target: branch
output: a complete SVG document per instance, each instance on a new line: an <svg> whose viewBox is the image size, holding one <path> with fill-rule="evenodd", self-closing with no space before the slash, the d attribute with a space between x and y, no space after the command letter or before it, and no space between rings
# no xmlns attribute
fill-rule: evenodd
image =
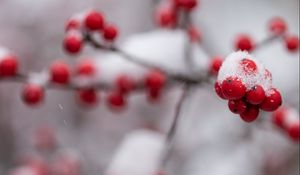
<svg viewBox="0 0 300 175"><path fill-rule="evenodd" d="M209 82L207 77L205 76L204 76L197 78L192 77L185 75L179 74L175 74L163 69L160 67L147 62L144 62L145 59L140 58L124 51L119 48L116 47L111 45L110 46L106 46L99 43L89 34L87 33L85 33L85 41L86 41L91 44L95 48L113 52L120 55L123 58L133 63L149 69L155 69L159 70L165 74L166 74L167 77L173 80L185 83L192 84L198 84L204 81Z"/></svg>
<svg viewBox="0 0 300 175"><path fill-rule="evenodd" d="M172 122L171 126L168 132L167 133L165 143L165 149L162 155L162 157L160 167L161 168L165 167L167 162L169 159L171 150L173 146L174 140L178 126L178 122L180 118L182 115L182 111L184 106L184 102L185 102L187 98L191 88L191 85L187 84L185 84L183 88L183 90L178 102L175 109L175 115Z"/></svg>
<svg viewBox="0 0 300 175"><path fill-rule="evenodd" d="M283 35L271 35L267 37L258 43L257 43L255 48L254 48L253 52L256 52L265 47L269 45L275 41L279 39L281 39L285 36Z"/></svg>

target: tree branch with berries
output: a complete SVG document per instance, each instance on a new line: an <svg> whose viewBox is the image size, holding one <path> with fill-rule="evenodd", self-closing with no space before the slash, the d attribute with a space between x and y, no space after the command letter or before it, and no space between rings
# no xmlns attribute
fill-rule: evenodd
<svg viewBox="0 0 300 175"><path fill-rule="evenodd" d="M74 66L68 64L63 60L54 61L44 72L25 74L19 71L19 60L15 53L5 48L0 47L0 83L5 81L12 82L18 82L24 84L21 94L23 102L32 107L38 107L46 98L45 92L49 89L69 90L74 92L81 105L86 106L96 106L100 98L99 91L108 93L105 100L112 111L122 112L129 106L128 97L134 93L146 93L148 100L153 104L163 97L163 92L172 87L182 87L182 93L174 109L174 115L169 128L165 134L164 148L160 158L160 163L157 170L163 172L171 154L180 118L184 117L183 109L193 89L202 88L207 85L211 88L215 88L216 94L222 99L228 101L228 107L231 112L240 116L241 120L250 123L257 120L261 111L272 112L272 122L287 134L293 141L298 142L300 125L299 118L299 112L290 107L281 107L284 100L280 91L272 83L272 74L263 63L259 61L251 54L272 44L275 40L281 41L287 51L293 53L299 51L299 38L289 32L286 22L281 17L276 17L270 20L268 27L270 35L260 42L255 42L250 35L244 34L237 35L234 45L235 49L232 53L225 57L221 56L215 56L207 60L207 64L200 67L195 67L194 60L201 59L191 53L192 46L199 47L209 58L210 54L202 46L201 39L206 36L193 23L192 13L199 4L198 0L170 0L159 3L155 15L155 19L159 27L169 30L178 30L183 32L188 41L183 45L184 54L184 63L189 73L175 72L148 61L144 58L129 52L115 44L120 32L118 27L107 19L102 12L95 10L90 10L74 15L65 24L65 36L63 40L63 48L67 54L77 56L88 46L100 52L106 52L115 54L136 66L142 67L147 73L134 79L130 74L122 73L109 82L102 81L101 72L97 60L89 58L79 59ZM199 71L201 73L194 73L194 69ZM102 69L109 69L108 66Z"/></svg>

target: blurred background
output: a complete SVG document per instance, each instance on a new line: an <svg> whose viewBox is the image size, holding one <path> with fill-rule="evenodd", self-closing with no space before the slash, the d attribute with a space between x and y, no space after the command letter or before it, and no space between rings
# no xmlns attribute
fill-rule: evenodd
<svg viewBox="0 0 300 175"><path fill-rule="evenodd" d="M23 104L20 97L21 84L9 82L0 82L0 174L4 174L8 169L13 168L20 156L40 154L34 149L32 138L37 129L44 127L53 128L57 137L60 149L72 150L79 154L83 169L83 174L90 175L96 175L107 167L117 148L126 134L137 129L147 127L165 132L169 126L180 91L178 87L167 91L162 100L157 104L152 104L146 101L144 94L135 94L130 97L127 109L121 113L116 113L109 110L103 101L94 108L86 109L77 104L72 91L47 90L47 97L44 104L35 108L31 108ZM212 87L204 87L194 90L184 111L184 118L180 123L174 151L166 169L170 175L197 175L201 174L220 175L254 175L296 175L299 171L299 145L292 142L288 139L278 130L265 130L259 127L251 128L253 132L250 141L245 135L249 129L249 125L237 118L227 110L227 105L216 96ZM0 0L0 46L8 48L20 57L20 66L21 72L42 71L55 59L62 58L71 63L78 57L87 56L101 57L101 53L91 48L87 48L80 56L71 57L63 52L62 45L65 21L73 14L92 8L103 11L108 19L119 26L121 33L118 42L121 44L137 33L141 36L151 35L152 30L157 30L153 22L153 17L156 1L150 0L50 0ZM250 34L259 41L267 37L267 21L274 16L281 16L286 20L292 33L299 35L299 0L201 0L199 6L193 15L196 26L202 30L204 43L206 47L212 55L227 55L233 51L233 41L236 34L245 32ZM255 56L263 62L273 74L274 85L280 89L284 97L284 103L297 109L299 114L299 53L292 54L287 52L280 42L274 42L272 45L256 52ZM171 49L169 44L164 47L156 48L149 48L149 52L155 50L163 57L166 50L171 50L181 49L175 44ZM140 44L147 48L147 43L142 40L136 43L137 50ZM153 35L150 42L155 42L161 35ZM271 114L262 114L264 118ZM167 60L161 64L168 64Z"/></svg>

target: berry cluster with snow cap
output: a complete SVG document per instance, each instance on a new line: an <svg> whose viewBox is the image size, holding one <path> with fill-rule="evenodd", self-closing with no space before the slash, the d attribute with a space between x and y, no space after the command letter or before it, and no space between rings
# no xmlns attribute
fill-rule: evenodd
<svg viewBox="0 0 300 175"><path fill-rule="evenodd" d="M108 42L112 42L117 38L118 34L118 28L114 25L107 22L103 14L102 13L95 10L90 10L85 12L75 15L68 20L65 27L66 31L66 33L63 44L66 51L71 54L75 54L80 52L81 51L86 38L85 34L91 35L91 34L98 38L98 40L102 40Z"/></svg>
<svg viewBox="0 0 300 175"><path fill-rule="evenodd" d="M285 131L291 139L298 142L300 138L300 125L299 112L298 112L294 109L290 107L281 107L272 114L273 123L277 126Z"/></svg>
<svg viewBox="0 0 300 175"><path fill-rule="evenodd" d="M257 118L259 113L259 109L266 111L274 111L280 107L282 102L281 94L277 89L273 87L272 82L272 75L262 64L255 60L253 58L248 52L239 51L231 54L225 59L218 73L217 81L215 84L215 89L218 95L223 99L229 100L228 105L229 109L235 114L239 114L242 119L247 122L252 122Z"/></svg>

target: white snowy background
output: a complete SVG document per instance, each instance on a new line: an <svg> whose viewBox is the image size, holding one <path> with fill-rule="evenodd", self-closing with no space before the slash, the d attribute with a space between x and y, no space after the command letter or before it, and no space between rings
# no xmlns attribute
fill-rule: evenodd
<svg viewBox="0 0 300 175"><path fill-rule="evenodd" d="M157 30L153 23L154 1L148 0L28 0L0 0L0 44L14 51L21 58L21 72L41 71L46 68L54 59L63 58L71 64L78 58L85 57L97 58L103 79L109 80L120 71L127 71L137 77L146 71L142 68L122 60L116 55L97 51L89 47L79 56L72 57L65 54L61 47L64 31L64 24L67 18L74 14L90 8L98 9L104 12L108 19L120 27L121 34L118 43L122 48L169 70L185 73L182 62L185 37L180 31ZM130 132L148 125L154 126L165 132L169 128L175 105L180 93L180 88L176 87L166 90L163 99L157 104L152 104L147 102L145 93L138 93L130 96L127 110L121 113L110 112L105 103L104 93L99 92L103 97L97 107L90 109L81 108L76 102L72 91L48 90L44 105L37 108L31 108L24 105L20 99L21 85L16 83L6 83L0 82L0 174L10 166L17 155L34 151L29 138L35 129L42 125L48 125L56 129L61 148L74 149L80 153L83 166L84 174L95 175L106 169L116 150L124 137ZM204 86L198 88L194 88L185 105L184 114L180 121L174 150L167 168L170 175L197 175L201 174L218 175L296 175L299 171L299 145L291 142L277 129L263 129L260 123L247 124L227 110L227 103L219 99L215 94L212 86ZM288 23L291 32L299 35L299 0L201 0L200 5L194 14L194 22L203 32L203 44L211 55L227 55L233 51L233 41L236 34L243 32L250 33L258 42L268 36L266 24L272 16L282 16ZM275 42L269 46L257 51L253 55L267 66L273 75L274 85L280 89L284 98L284 103L299 109L299 53L291 54L286 51L282 42ZM198 64L207 62L207 55L195 47L192 53ZM270 114L264 112L260 117L267 120Z"/></svg>

